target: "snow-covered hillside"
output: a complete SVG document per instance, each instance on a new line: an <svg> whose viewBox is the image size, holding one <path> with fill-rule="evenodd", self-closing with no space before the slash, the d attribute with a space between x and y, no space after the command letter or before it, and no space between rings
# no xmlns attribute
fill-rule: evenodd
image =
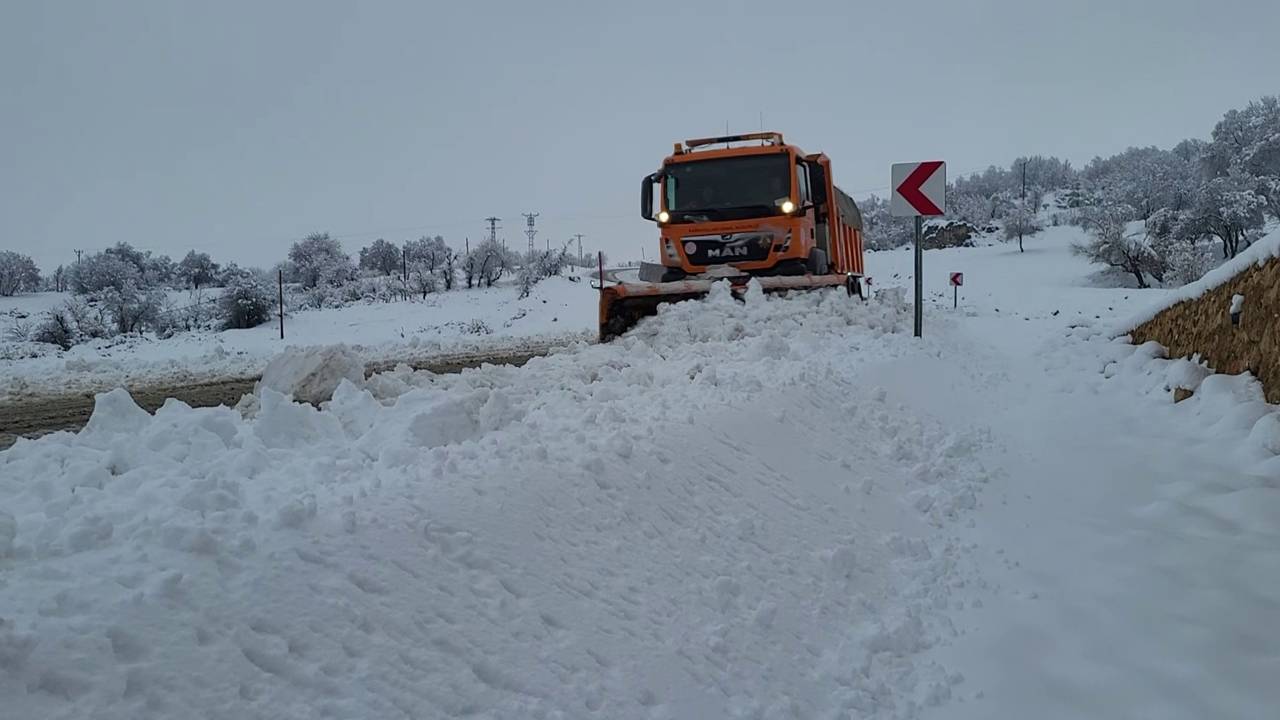
<svg viewBox="0 0 1280 720"><path fill-rule="evenodd" d="M368 361L393 361L429 353L511 346L513 342L545 344L593 337L597 321L595 295L586 279L576 282L557 276L538 284L528 298L519 299L517 289L509 284L429 295L426 300L359 304L333 309L290 312L286 319L286 340L280 340L278 321L247 330L181 333L162 341L151 336L126 336L80 344L65 352L53 346L30 343L3 343L3 335L20 314L32 319L66 301L68 294L47 293L0 299L0 402L54 393L103 391L124 383L172 383L252 376L260 372L270 358L285 347L346 343L357 346Z"/></svg>
<svg viewBox="0 0 1280 720"><path fill-rule="evenodd" d="M15 717L706 718L1132 718L1268 717L1279 700L1280 631L1270 619L1279 600L1280 416L1249 378L1208 377L1205 369L1112 339L1104 330L1162 292L1088 287L1089 266L1068 252L1074 230L1054 227L1030 240L1025 254L1008 245L927 253L925 338L911 338L909 309L891 288L910 279L910 252L873 253L867 264L881 295L865 304L836 292L735 302L720 291L704 302L675 304L612 345L578 345L516 368L491 366L447 376L396 371L344 386L319 410L266 391L251 414L170 404L150 417L119 391L102 396L88 429L23 442L0 454L0 701ZM960 307L952 310L948 272L966 272ZM1197 388L1194 398L1172 405L1173 384Z"/></svg>

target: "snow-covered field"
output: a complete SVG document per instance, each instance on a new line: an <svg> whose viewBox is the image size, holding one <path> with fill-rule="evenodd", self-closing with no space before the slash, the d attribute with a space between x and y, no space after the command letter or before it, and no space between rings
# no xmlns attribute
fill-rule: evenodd
<svg viewBox="0 0 1280 720"><path fill-rule="evenodd" d="M20 442L0 456L0 706L15 717L436 718L1269 718L1280 701L1280 630L1272 620L1280 599L1280 415L1248 377L1227 378L1110 338L1112 326L1168 293L1087 287L1091 268L1067 252L1077 230L1050 227L1021 253L1007 245L926 253L926 337L911 338L910 312L891 289L865 305L836 293L678 304L611 345L577 345L516 368L491 366L445 376L400 370L344 386L320 410L265 391L248 417L227 408L192 409L173 402L150 417L119 391L102 396L88 429ZM869 255L875 289L909 284L910 252ZM952 309L948 272L966 273L958 309ZM1172 385L1199 387L1192 399L1172 405Z"/></svg>
<svg viewBox="0 0 1280 720"><path fill-rule="evenodd" d="M66 301L68 294L46 293L0 299L0 402L56 393L102 391L126 383L166 384L251 376L260 373L270 358L286 347L344 343L355 345L368 361L391 361L437 352L451 352L511 346L515 342L540 344L565 343L593 337L597 321L595 295L587 281L555 277L536 285L529 298L519 299L517 289L510 284L433 294L425 300L360 304L335 309L298 311L287 314L284 340L280 340L278 320L247 330L180 333L165 340L134 336L89 342L64 352L53 346L2 341L19 312L30 320Z"/></svg>

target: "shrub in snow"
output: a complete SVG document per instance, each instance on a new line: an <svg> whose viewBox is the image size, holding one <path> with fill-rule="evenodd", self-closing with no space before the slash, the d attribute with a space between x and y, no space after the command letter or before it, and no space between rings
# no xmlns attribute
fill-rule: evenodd
<svg viewBox="0 0 1280 720"><path fill-rule="evenodd" d="M95 294L95 299L111 313L116 331L121 334L141 331L148 328L157 326L164 322L162 311L166 301L166 294L159 290L144 290L128 283L122 289L111 287Z"/></svg>
<svg viewBox="0 0 1280 720"><path fill-rule="evenodd" d="M262 274L251 271L242 271L234 276L228 278L225 291L218 301L219 318L224 329L244 329L258 326L270 320L274 306L277 300L273 287Z"/></svg>
<svg viewBox="0 0 1280 720"><path fill-rule="evenodd" d="M39 288L41 280L39 271L33 260L28 256L9 251L0 251L0 296L9 297L21 292L35 291Z"/></svg>
<svg viewBox="0 0 1280 720"><path fill-rule="evenodd" d="M344 307L343 292L341 288L325 283L323 283L311 288L289 288L290 297L287 302L288 307L295 307L317 309L330 309Z"/></svg>
<svg viewBox="0 0 1280 720"><path fill-rule="evenodd" d="M532 264L527 264L520 269L517 275L517 283L519 288L518 297L522 299L528 297L531 293L532 289L543 277Z"/></svg>
<svg viewBox="0 0 1280 720"><path fill-rule="evenodd" d="M326 233L315 233L291 246L288 257L296 269L297 279L305 288L313 288L322 283L339 286L351 279L355 273L355 267L337 240L333 239Z"/></svg>
<svg viewBox="0 0 1280 720"><path fill-rule="evenodd" d="M45 316L29 333L28 339L33 342L57 345L63 350L67 350L74 346L79 340L79 334L72 319L62 310L49 311Z"/></svg>
<svg viewBox="0 0 1280 720"><path fill-rule="evenodd" d="M407 261L407 257L402 257L401 251L395 244L380 238L359 251L359 267L363 270L371 270L383 275L389 275L401 271L403 262Z"/></svg>
<svg viewBox="0 0 1280 720"><path fill-rule="evenodd" d="M103 338L110 337L113 332L108 311L105 307L99 304L91 304L80 298L73 298L64 304L61 310L71 322L79 335L85 338Z"/></svg>
<svg viewBox="0 0 1280 720"><path fill-rule="evenodd" d="M428 294L436 292L438 287L436 275L430 272L424 267L418 267L411 271L409 275L409 291L419 294L425 299ZM451 286L452 282L448 280L446 290Z"/></svg>
<svg viewBox="0 0 1280 720"><path fill-rule="evenodd" d="M403 283L398 277L382 276L357 279L342 286L338 289L343 302L349 303L358 302L391 302L400 298L403 294Z"/></svg>

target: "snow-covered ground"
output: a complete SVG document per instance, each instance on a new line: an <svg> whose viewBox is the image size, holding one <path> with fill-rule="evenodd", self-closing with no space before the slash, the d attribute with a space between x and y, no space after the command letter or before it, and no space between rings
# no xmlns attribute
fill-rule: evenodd
<svg viewBox="0 0 1280 720"><path fill-rule="evenodd" d="M286 315L285 340L280 340L278 321L247 330L180 333L168 339L132 336L86 343L64 352L54 346L3 342L5 332L21 313L31 320L66 301L68 294L46 293L0 299L0 403L50 393L103 391L124 383L171 383L251 376L260 373L270 358L286 347L344 343L355 345L368 361L397 360L425 354L511 346L515 342L539 344L564 343L593 338L597 322L596 296L585 279L575 282L556 276L537 285L528 299L519 299L517 289L510 284L432 294L425 300L351 305L336 309L296 311Z"/></svg>
<svg viewBox="0 0 1280 720"><path fill-rule="evenodd" d="M268 391L241 412L170 404L150 417L119 391L102 396L88 429L20 442L0 455L0 706L17 717L931 718L1269 718L1280 699L1280 630L1271 619L1280 601L1280 416L1249 378L1206 377L1206 369L1113 340L1105 330L1166 292L1089 288L1090 266L1067 252L1077 230L1050 227L1021 253L1007 245L926 253L926 337L911 338L909 309L889 290L866 305L836 293L675 304L612 345L576 345L518 368L490 366L446 376L400 370L344 386L319 410ZM909 284L910 252L870 254L874 289ZM958 310L946 282L950 271L966 273ZM1172 405L1171 386L1197 387L1192 399Z"/></svg>

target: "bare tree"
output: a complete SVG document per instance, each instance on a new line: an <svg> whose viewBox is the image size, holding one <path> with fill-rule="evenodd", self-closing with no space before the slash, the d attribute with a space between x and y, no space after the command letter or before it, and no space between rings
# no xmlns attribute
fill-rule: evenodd
<svg viewBox="0 0 1280 720"><path fill-rule="evenodd" d="M1137 213L1132 207L1121 202L1089 208L1082 220L1091 237L1087 243L1072 245L1072 251L1089 259L1093 262L1119 268L1132 275L1141 289L1149 287L1147 275L1162 281L1166 263L1151 242L1149 235L1130 235L1127 230L1128 223L1136 217Z"/></svg>

